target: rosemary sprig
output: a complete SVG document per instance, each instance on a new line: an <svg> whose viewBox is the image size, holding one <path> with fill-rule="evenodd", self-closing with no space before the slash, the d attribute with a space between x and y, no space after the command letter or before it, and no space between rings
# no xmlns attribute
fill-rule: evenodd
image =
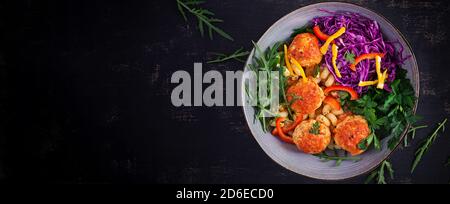
<svg viewBox="0 0 450 204"><path fill-rule="evenodd" d="M391 179L395 178L394 177L394 171L390 162L386 160L384 160L381 164L378 169L374 170L367 178L365 182L365 184L367 184L374 180L376 177L376 183L379 184L386 184L385 176L385 169L387 170Z"/></svg>
<svg viewBox="0 0 450 204"><path fill-rule="evenodd" d="M440 123L438 123L438 126L430 136L423 142L422 143L421 147L415 152L415 159L412 165L411 172L412 174L413 172L420 161L422 157L427 151L433 142L434 142L438 135L438 133L442 128L442 132L446 131L445 130L445 123L447 122L447 118L446 118Z"/></svg>
<svg viewBox="0 0 450 204"><path fill-rule="evenodd" d="M211 53L213 54L217 56L217 57L215 60L207 61L207 63L214 63L223 62L232 59L236 60L240 62L244 62L244 60L240 58L249 54L249 51L243 51L243 49L242 47L240 48L231 54L227 55L228 54L218 53Z"/></svg>
<svg viewBox="0 0 450 204"><path fill-rule="evenodd" d="M214 24L217 23L223 22L223 20L216 18L211 17L216 15L212 12L206 9L200 8L193 8L189 6L197 6L203 3L204 3L204 1L198 0L176 0L177 2L177 6L179 11L182 15L185 21L187 21L186 12L184 11L187 11L192 14L197 18L198 22L198 28L200 32L202 37L204 36L204 27L206 26L208 29L208 31L210 39L213 39L213 31L217 33L223 37L229 40L233 41L234 39L228 34L221 29L215 26Z"/></svg>
<svg viewBox="0 0 450 204"><path fill-rule="evenodd" d="M323 162L334 161L335 161L335 166L339 166L342 162L343 161L352 161L356 162L361 160L361 158L357 157L348 157L334 156L329 156L327 153L323 152L322 153L316 154L313 155L317 157Z"/></svg>
<svg viewBox="0 0 450 204"><path fill-rule="evenodd" d="M408 143L408 138L411 134L411 139L414 139L416 134L416 131L420 129L428 127L427 125L420 125L422 126L417 126L415 127L411 126L411 127L408 131L404 138L404 147L407 147L409 142Z"/></svg>

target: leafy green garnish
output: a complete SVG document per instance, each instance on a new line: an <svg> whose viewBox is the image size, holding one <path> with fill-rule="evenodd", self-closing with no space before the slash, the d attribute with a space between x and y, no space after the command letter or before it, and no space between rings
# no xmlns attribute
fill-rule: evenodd
<svg viewBox="0 0 450 204"><path fill-rule="evenodd" d="M419 149L415 152L415 159L412 165L411 172L412 174L413 172L420 161L422 157L427 151L433 142L434 142L438 135L438 133L442 128L442 132L444 132L445 128L445 125L447 121L447 118L445 118L440 124L439 122L437 127L434 131L426 140L422 142L422 144Z"/></svg>
<svg viewBox="0 0 450 204"><path fill-rule="evenodd" d="M318 77L320 73L320 66L318 65L316 65L313 71L313 77Z"/></svg>
<svg viewBox="0 0 450 204"><path fill-rule="evenodd" d="M289 102L287 102L287 98L286 94L284 90L286 89L287 85L287 79L283 74L285 70L287 70L288 69L284 66L283 65L281 70L280 68L280 74L279 72L280 80L280 93L281 97L280 98L282 99L281 103L283 106L284 104L287 109L289 118L293 118L292 110L291 109L291 105L296 99ZM284 59L279 62L283 63ZM299 97L300 99L300 96L296 96L294 97Z"/></svg>
<svg viewBox="0 0 450 204"><path fill-rule="evenodd" d="M190 6L197 6L203 3L204 3L204 1L198 0L176 0L177 2L177 6L179 11L182 15L185 21L187 21L186 12L184 11L187 11L192 14L197 18L198 24L198 28L200 32L202 37L204 36L204 29L205 25L208 29L208 33L211 40L213 37L213 31L217 33L223 37L229 40L233 41L234 39L228 34L221 29L215 26L214 24L217 23L223 22L223 20L216 18L211 17L216 15L212 12L206 9L200 8L193 8Z"/></svg>
<svg viewBox="0 0 450 204"><path fill-rule="evenodd" d="M368 123L374 138L368 138L360 143L358 147L365 150L372 143L376 149L380 149L379 141L381 138L376 134L383 135L388 135L391 137L388 142L388 146L391 150L398 144L401 135L405 128L417 121L418 117L413 114L413 110L415 98L414 91L409 79L406 78L406 70L398 68L396 78L390 85L392 89L391 93L370 86L366 94L356 101L344 100L344 104L347 104L347 108L354 113L365 117ZM370 139L374 142L370 143Z"/></svg>
<svg viewBox="0 0 450 204"><path fill-rule="evenodd" d="M247 92L248 97L252 100L256 100L255 113L255 119L259 120L262 126L264 131L269 131L269 127L270 119L267 115L275 117L278 113L270 109L270 104L268 100L272 99L274 97L274 93L272 93L272 78L271 71L279 71L279 84L274 84L273 87L279 87L280 90L284 90L287 84L287 81L282 73L285 69L281 69L282 65L282 61L283 53L278 51L279 47L283 44L280 42L276 43L271 47L269 47L264 53L255 42L253 42L255 49L255 54L253 57L253 63L248 65L250 70L255 72L256 76L256 83L259 86L267 86L266 89L267 93L265 94L268 98L260 98L261 94L257 93L253 96ZM280 91L280 103L287 103L286 98L284 91ZM266 74L264 80L260 78L262 74ZM291 112L288 106L289 113ZM256 90L259 92L260 88Z"/></svg>
<svg viewBox="0 0 450 204"><path fill-rule="evenodd" d="M311 27L312 26L308 24L304 26L299 28L294 29L293 32L290 37L292 38L299 34L304 33L313 33L313 31Z"/></svg>
<svg viewBox="0 0 450 204"><path fill-rule="evenodd" d="M357 157L350 157L344 156L344 157L336 155L337 156L331 156L326 153L327 152L321 152L323 153L315 154L313 155L320 158L322 162L335 161L335 166L339 166L342 162L343 161L352 161L356 162L361 160L361 158Z"/></svg>
<svg viewBox="0 0 450 204"><path fill-rule="evenodd" d="M320 127L319 121L318 123L317 121L313 123L312 127L309 131L309 133L316 135L320 134L319 133Z"/></svg>
<svg viewBox="0 0 450 204"><path fill-rule="evenodd" d="M376 183L379 184L386 184L385 178L384 173L385 175L385 167L388 172L391 179L395 178L394 177L394 171L392 167L391 163L386 160L384 160L381 164L378 169L374 170L368 177L365 182L365 184L367 184L374 180L376 177Z"/></svg>
<svg viewBox="0 0 450 204"><path fill-rule="evenodd" d="M241 48L237 50L231 54L228 55L220 53L211 53L213 54L217 56L217 57L215 60L207 61L207 63L214 63L223 62L227 60L233 59L239 61L239 62L243 62L245 61L241 59L241 57L246 56L250 53L247 51L243 51L243 50L242 46Z"/></svg>
<svg viewBox="0 0 450 204"><path fill-rule="evenodd" d="M347 51L344 56L344 57L346 60L347 61L351 63L354 63L355 59L355 54L352 53Z"/></svg>
<svg viewBox="0 0 450 204"><path fill-rule="evenodd" d="M376 135L372 132L368 137L360 141L357 146L360 149L365 151L373 142L373 145L376 150L380 150L381 148L381 146L380 141Z"/></svg>
<svg viewBox="0 0 450 204"><path fill-rule="evenodd" d="M407 147L408 145L408 138L410 135L411 133L411 139L414 139L416 134L416 131L420 129L428 127L427 125L423 125L419 126L415 126L417 127L410 126L412 127L408 130L408 134L405 135L404 142L404 147Z"/></svg>
<svg viewBox="0 0 450 204"><path fill-rule="evenodd" d="M340 103L341 107L344 107L346 103L346 101L350 100L350 96L348 92L342 91L338 91L339 99L338 99Z"/></svg>

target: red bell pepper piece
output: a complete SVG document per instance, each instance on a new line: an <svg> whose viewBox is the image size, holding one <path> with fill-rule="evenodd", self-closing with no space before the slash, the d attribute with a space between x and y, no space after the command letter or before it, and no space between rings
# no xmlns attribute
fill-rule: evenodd
<svg viewBox="0 0 450 204"><path fill-rule="evenodd" d="M326 34L321 31L319 26L317 25L313 27L313 31L317 38L318 38L322 41L326 41L329 37L330 36Z"/></svg>
<svg viewBox="0 0 450 204"><path fill-rule="evenodd" d="M334 110L340 110L341 108L339 101L335 98L331 96L326 96L323 102L326 104L330 105Z"/></svg>
<svg viewBox="0 0 450 204"><path fill-rule="evenodd" d="M276 129L278 133L278 137L283 141L291 144L294 144L292 137L287 136L283 131L281 127L281 122L285 120L285 118L279 117L278 119L277 117L276 124Z"/></svg>
<svg viewBox="0 0 450 204"><path fill-rule="evenodd" d="M356 71L356 65L363 60L368 59L375 59L376 56L378 56L382 57L386 54L382 53L366 53L368 54L363 54L359 56L355 59L354 63L350 65L350 69L354 71Z"/></svg>
<svg viewBox="0 0 450 204"><path fill-rule="evenodd" d="M351 100L356 100L358 99L358 95L356 91L351 87L340 85L335 85L325 88L324 93L326 96L329 92L336 91L344 91L349 93L351 97Z"/></svg>
<svg viewBox="0 0 450 204"><path fill-rule="evenodd" d="M301 122L303 118L301 116L297 116L294 122L286 126L286 125L282 127L283 133L287 134L290 131L294 130ZM274 130L272 132L273 135L278 135L278 132L276 128L274 128Z"/></svg>

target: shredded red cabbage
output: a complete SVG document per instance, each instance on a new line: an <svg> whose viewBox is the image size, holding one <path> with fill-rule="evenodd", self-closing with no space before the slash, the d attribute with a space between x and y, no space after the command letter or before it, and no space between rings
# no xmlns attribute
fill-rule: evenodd
<svg viewBox="0 0 450 204"><path fill-rule="evenodd" d="M395 78L395 74L396 68L400 66L409 56L405 57L402 56L403 46L398 42L390 42L384 40L379 26L377 22L359 14L350 12L344 12L340 13L320 10L332 14L328 16L317 17L313 19L313 24L318 25L323 33L330 35L336 32L342 27L346 27L346 32L335 41L339 48L337 60L337 65L343 78L337 78L331 63L332 56L330 48L324 57L326 66L335 77L336 81L343 85L350 86L356 90L360 95L367 91L368 87L361 87L357 85L361 81L368 81L377 79L374 60L362 60L356 67L356 72L352 71L349 67L351 63L344 58L347 52L354 54L355 58L361 54L378 52L379 53L386 53L381 62L382 68L382 72L387 68L388 78L385 83L384 90L391 91L389 85ZM398 52L395 49L395 43L400 44Z"/></svg>

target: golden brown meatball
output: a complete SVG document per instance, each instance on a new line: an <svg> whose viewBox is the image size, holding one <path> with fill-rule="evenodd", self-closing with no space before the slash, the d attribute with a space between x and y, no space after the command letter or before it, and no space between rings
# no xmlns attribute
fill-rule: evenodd
<svg viewBox="0 0 450 204"><path fill-rule="evenodd" d="M302 67L311 68L320 63L322 59L322 54L320 50L317 37L310 33L302 33L297 35L296 35L288 49L289 57L297 60Z"/></svg>
<svg viewBox="0 0 450 204"><path fill-rule="evenodd" d="M354 115L352 116L348 116L343 119L342 122L338 123L334 131L334 139L335 143L345 150L351 153L351 155L356 155L360 154L365 151L359 149L357 146L360 141L368 137L370 133L370 130L367 122L362 116Z"/></svg>
<svg viewBox="0 0 450 204"><path fill-rule="evenodd" d="M320 107L324 98L325 98L323 91L318 85L317 83L312 80L313 79L307 78L309 79L305 82L302 80L298 80L298 82L288 87L286 94L287 101L291 103L291 107L296 113L307 114L314 113L314 111Z"/></svg>
<svg viewBox="0 0 450 204"><path fill-rule="evenodd" d="M309 154L315 154L324 151L327 147L331 140L331 134L329 128L323 124L313 119L304 121L298 125L294 131L293 136L293 140L297 147L302 151Z"/></svg>

